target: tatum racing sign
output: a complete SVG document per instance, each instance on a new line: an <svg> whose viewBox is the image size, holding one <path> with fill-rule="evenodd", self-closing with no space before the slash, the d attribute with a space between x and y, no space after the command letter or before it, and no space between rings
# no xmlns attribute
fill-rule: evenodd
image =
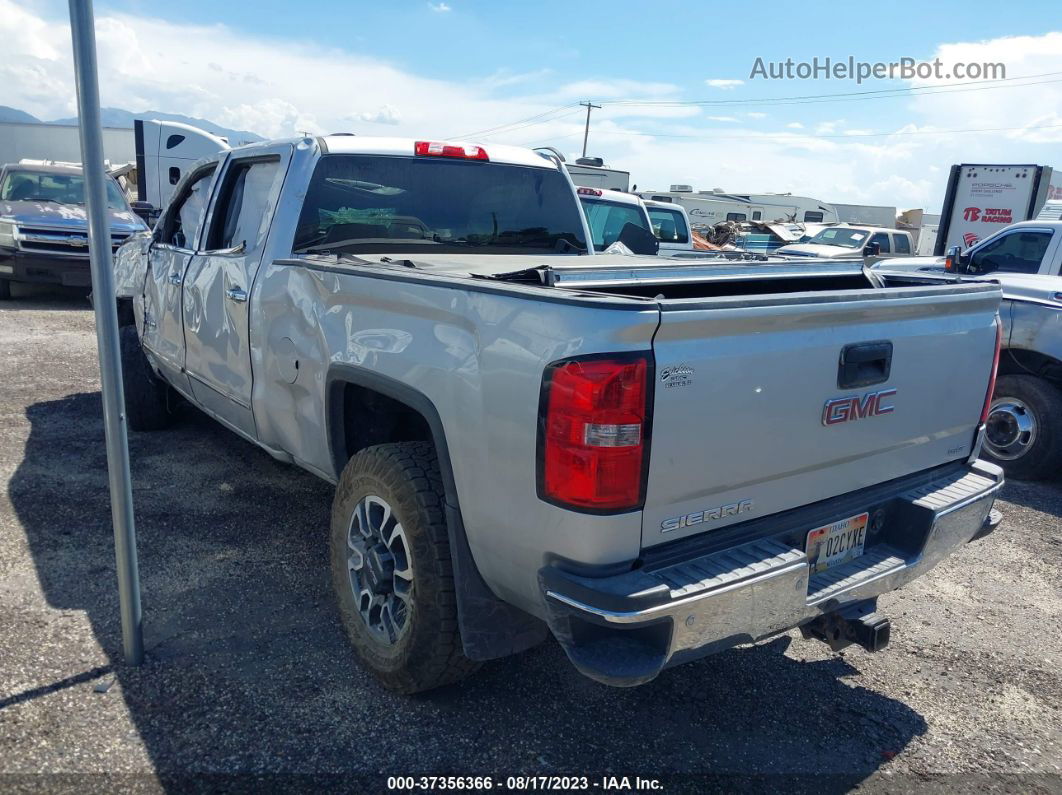
<svg viewBox="0 0 1062 795"><path fill-rule="evenodd" d="M1032 165L985 165L963 164L952 167L936 244L936 255L944 254L949 247L957 245L966 249L1000 229L1013 223L1034 218L1046 199L1052 171L1051 167Z"/></svg>

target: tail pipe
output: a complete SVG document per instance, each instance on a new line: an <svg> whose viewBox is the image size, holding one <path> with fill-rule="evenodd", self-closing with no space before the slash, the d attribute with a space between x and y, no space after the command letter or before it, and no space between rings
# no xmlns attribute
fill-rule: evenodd
<svg viewBox="0 0 1062 795"><path fill-rule="evenodd" d="M871 652L883 650L889 644L891 624L888 618L876 612L876 600L869 600L853 604L832 612L821 615L801 628L802 635L806 639L814 638L824 642L834 651L838 651L854 643Z"/></svg>

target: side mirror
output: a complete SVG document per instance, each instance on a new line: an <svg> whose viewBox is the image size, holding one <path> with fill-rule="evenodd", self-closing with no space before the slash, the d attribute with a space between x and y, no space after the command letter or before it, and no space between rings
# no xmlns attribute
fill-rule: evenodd
<svg viewBox="0 0 1062 795"><path fill-rule="evenodd" d="M145 222L149 227L153 226L159 215L159 211L150 202L142 201L135 201L130 203L131 210Z"/></svg>
<svg viewBox="0 0 1062 795"><path fill-rule="evenodd" d="M659 250L659 240L648 230L635 224L627 222L623 227L617 241L623 244L635 254L642 255L656 255Z"/></svg>
<svg viewBox="0 0 1062 795"><path fill-rule="evenodd" d="M863 247L863 255L866 257L875 257L880 255L881 244L878 242L872 242Z"/></svg>

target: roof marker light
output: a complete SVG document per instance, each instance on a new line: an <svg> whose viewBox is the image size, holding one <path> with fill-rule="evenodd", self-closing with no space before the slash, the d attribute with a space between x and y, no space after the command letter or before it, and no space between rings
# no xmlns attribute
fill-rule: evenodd
<svg viewBox="0 0 1062 795"><path fill-rule="evenodd" d="M477 145L459 144L452 144L440 142L416 141L414 149L415 155L424 156L447 157L473 160L490 161L485 149Z"/></svg>
<svg viewBox="0 0 1062 795"><path fill-rule="evenodd" d="M586 187L577 187L577 194L583 196L594 196L599 197L603 195L602 191L597 189Z"/></svg>

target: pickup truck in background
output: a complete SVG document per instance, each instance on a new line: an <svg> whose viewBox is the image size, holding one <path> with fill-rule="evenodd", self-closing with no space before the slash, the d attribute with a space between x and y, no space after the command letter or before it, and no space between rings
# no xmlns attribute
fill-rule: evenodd
<svg viewBox="0 0 1062 795"><path fill-rule="evenodd" d="M340 612L358 659L391 689L412 693L458 680L484 660L519 652L553 634L577 670L603 683L628 686L651 680L662 668L795 628L838 649L853 642L875 651L888 642L890 621L876 611L876 598L920 576L960 546L995 529L1002 470L978 459L998 347L999 287L992 284L917 284L904 274L885 279L850 263L806 263L760 267L589 253L592 237L564 164L517 147L330 135L263 143L217 153L188 171L152 236L123 245L116 263L121 300L132 302L135 324L121 329L127 416L134 431L164 427L179 396L270 454L336 484L331 519L331 569Z"/></svg>
<svg viewBox="0 0 1062 795"><path fill-rule="evenodd" d="M887 257L910 255L913 251L913 241L910 233L904 230L844 224L823 228L809 240L780 247L773 251L772 256L805 257L820 259L858 259L866 256Z"/></svg>
<svg viewBox="0 0 1062 795"><path fill-rule="evenodd" d="M0 168L0 299L11 299L11 282L56 284L79 287L91 287L89 263L88 232L82 169L73 165L9 164ZM147 225L134 214L122 191L114 180L106 177L107 209L113 248L117 247L132 235L147 231Z"/></svg>
<svg viewBox="0 0 1062 795"><path fill-rule="evenodd" d="M672 256L695 251L688 214L682 206L675 203L643 199L652 227L653 232L659 241L658 255Z"/></svg>
<svg viewBox="0 0 1062 795"><path fill-rule="evenodd" d="M657 254L661 245L653 233L653 226L644 203L637 195L620 191L581 186L577 188L577 193L588 222L590 235L594 251L602 252L618 242L628 243L629 236L637 232L642 232L633 238L638 241L633 247L628 245L632 252L638 254Z"/></svg>
<svg viewBox="0 0 1062 795"><path fill-rule="evenodd" d="M1003 339L998 378L988 420L984 454L1004 468L1009 476L1021 479L1039 479L1057 476L1062 470L1062 220L1034 220L1010 225L961 253L956 246L946 257L896 258L873 265L876 272L919 274L926 281L994 282L1001 285L1003 297L1001 312Z"/></svg>

